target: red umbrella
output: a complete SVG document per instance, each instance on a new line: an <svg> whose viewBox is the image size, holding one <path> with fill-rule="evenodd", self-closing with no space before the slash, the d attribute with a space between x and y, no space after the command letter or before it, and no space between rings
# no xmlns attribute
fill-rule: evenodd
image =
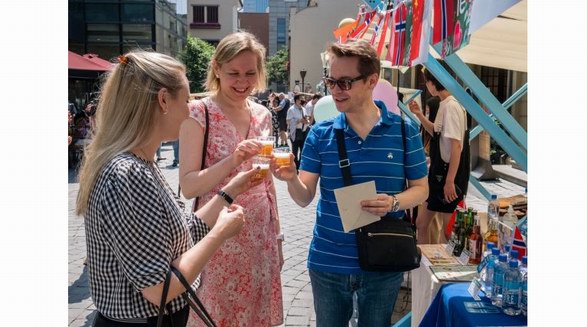
<svg viewBox="0 0 587 327"><path fill-rule="evenodd" d="M83 57L90 60L95 63L107 69L107 70L111 70L113 66L113 63L110 62L101 58L96 54L84 54Z"/></svg>
<svg viewBox="0 0 587 327"><path fill-rule="evenodd" d="M78 70L97 71L107 71L111 69L104 66L96 63L90 59L84 57L71 51L68 51L68 69Z"/></svg>

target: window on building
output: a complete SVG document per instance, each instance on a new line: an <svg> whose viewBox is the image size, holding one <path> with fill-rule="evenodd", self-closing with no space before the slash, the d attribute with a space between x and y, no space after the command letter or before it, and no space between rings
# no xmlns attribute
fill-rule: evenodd
<svg viewBox="0 0 587 327"><path fill-rule="evenodd" d="M124 4L122 7L122 21L127 22L144 23L149 22L153 22L154 18L154 4Z"/></svg>
<svg viewBox="0 0 587 327"><path fill-rule="evenodd" d="M218 29L220 28L219 19L219 6L207 5L193 5L193 21L190 25L191 28L211 28Z"/></svg>
<svg viewBox="0 0 587 327"><path fill-rule="evenodd" d="M481 77L480 79L491 92L500 102L504 102L507 98L508 94L507 75L507 71L503 69L488 67L483 66L481 70Z"/></svg>
<svg viewBox="0 0 587 327"><path fill-rule="evenodd" d="M193 9L193 15L194 17L193 22L196 23L204 23L206 22L205 17L205 6L194 6Z"/></svg>
<svg viewBox="0 0 587 327"><path fill-rule="evenodd" d="M278 51L282 47L286 45L286 22L285 18L277 18L277 47Z"/></svg>
<svg viewBox="0 0 587 327"><path fill-rule="evenodd" d="M119 22L118 5L116 4L86 4L85 10L86 20L88 22Z"/></svg>
<svg viewBox="0 0 587 327"><path fill-rule="evenodd" d="M95 43L114 42L119 42L120 36L119 29L119 25L115 24L87 24L87 31L86 35L88 43L95 42Z"/></svg>

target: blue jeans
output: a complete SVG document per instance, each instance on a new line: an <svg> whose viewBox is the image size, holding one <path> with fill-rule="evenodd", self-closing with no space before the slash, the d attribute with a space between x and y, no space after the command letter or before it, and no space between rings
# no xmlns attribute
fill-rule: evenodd
<svg viewBox="0 0 587 327"><path fill-rule="evenodd" d="M391 272L365 272L361 274L341 274L309 270L309 274L313 293L317 327L347 327L353 311L353 293L356 292L358 297L358 327L389 327L391 323L391 318L396 299L400 289L403 278L403 273Z"/></svg>

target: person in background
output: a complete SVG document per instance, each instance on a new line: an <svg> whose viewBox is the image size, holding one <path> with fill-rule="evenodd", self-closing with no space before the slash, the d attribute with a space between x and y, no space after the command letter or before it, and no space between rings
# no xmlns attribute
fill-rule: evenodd
<svg viewBox="0 0 587 327"><path fill-rule="evenodd" d="M314 119L314 107L315 105L319 100L322 96L318 93L315 93L312 97L310 102L309 100L305 107L306 113L309 118L309 122L310 126L314 124L315 120Z"/></svg>
<svg viewBox="0 0 587 327"><path fill-rule="evenodd" d="M197 102L190 103L190 118L183 122L180 133L180 182L185 198L199 197L199 205L207 203L234 175L252 168L252 157L259 153L262 145L255 137L272 135L271 113L265 108L249 100L249 94L265 88L266 75L265 66L265 49L251 33L237 32L228 35L220 41L210 61L205 87L211 95ZM239 235L225 244L212 258L204 270L202 286L198 291L200 298L219 326L275 326L283 323L283 308L280 270L283 264L282 242L275 188L272 178L269 173L261 184L242 194L235 202L243 206L248 222ZM204 128L208 129L208 140L205 160L202 156ZM192 313L189 326L202 326L197 316ZM209 125L206 127L205 105L209 113ZM201 171L202 159L206 167Z"/></svg>
<svg viewBox="0 0 587 327"><path fill-rule="evenodd" d="M157 162L167 159L165 157L161 157L161 152L162 144L160 144L156 151L156 158Z"/></svg>
<svg viewBox="0 0 587 327"><path fill-rule="evenodd" d="M294 97L294 104L289 109L287 114L288 132L292 146L292 152L294 155L296 168L299 168L303 148L309 125L309 122L306 117L308 116L302 104L302 95L296 94Z"/></svg>
<svg viewBox="0 0 587 327"><path fill-rule="evenodd" d="M287 146L287 112L290 107L290 101L283 92L278 95L279 104L271 108L276 112L277 112L279 125L279 134L280 146Z"/></svg>
<svg viewBox="0 0 587 327"><path fill-rule="evenodd" d="M417 127L410 121L405 121L405 134L402 129L401 116L389 113L382 101L372 101L372 93L379 79L380 63L376 50L366 40L350 40L343 44L331 44L327 49L329 54L330 76L325 79L325 84L330 90L339 114L335 117L320 122L310 130L304 147L299 175L292 165L279 168L273 162L271 168L275 177L287 182L289 194L298 205L304 207L311 203L316 193L317 184L320 179L320 198L317 208L314 232L307 261L312 288L317 327L348 326L353 312L353 293L358 297L358 326L389 326L393 309L403 278L403 272L376 272L364 271L360 268L354 231L344 233L334 191L344 186L339 160L335 129L343 130L353 182L358 183L374 181L378 197L362 201L362 210L375 215L400 219L404 214L403 210L414 207L426 199L428 193L426 161ZM403 144L401 134L405 135L406 148Z"/></svg>
<svg viewBox="0 0 587 327"><path fill-rule="evenodd" d="M440 243L446 243L445 232L451 216L459 202L463 199L467 192L470 172L469 137L466 111L462 106L430 72L424 68L422 73L428 90L432 96L438 96L440 100L438 112L433 122L426 118L418 104L414 101L409 102L409 109L420 121L426 132L432 136L429 149L430 163L428 180L429 188L429 195L416 221L418 243L423 244L430 243L429 226L435 214L439 213L443 223L439 238Z"/></svg>
<svg viewBox="0 0 587 327"><path fill-rule="evenodd" d="M179 164L179 140L176 140L172 142L172 143L174 158L173 160L172 167L176 168Z"/></svg>
<svg viewBox="0 0 587 327"><path fill-rule="evenodd" d="M155 326L162 297L163 285L171 265L177 268L195 288L199 283L199 274L210 258L228 239L238 234L244 224L244 210L237 205L228 206L222 197L216 196L197 212L186 216L176 200L172 191L154 160L155 153L161 142L177 139L181 122L189 116L187 104L189 92L185 66L173 58L156 52L134 51L119 57L120 62L108 74L103 86L96 119L97 129L92 143L87 148L79 176L80 184L75 213L84 216L87 241L87 263L90 291L97 313L93 327ZM186 326L189 307L180 295L185 289L177 278L172 278L166 300L168 310L164 318L164 326ZM255 171L251 170L236 176L222 189L235 197L256 184L251 181Z"/></svg>
<svg viewBox="0 0 587 327"><path fill-rule="evenodd" d="M425 118L432 122L435 121L436 116L438 111L440 100L439 96L434 96L426 99L425 114ZM424 149L428 158L430 155L430 144L432 140L432 135L426 131L421 124L421 131L423 138Z"/></svg>

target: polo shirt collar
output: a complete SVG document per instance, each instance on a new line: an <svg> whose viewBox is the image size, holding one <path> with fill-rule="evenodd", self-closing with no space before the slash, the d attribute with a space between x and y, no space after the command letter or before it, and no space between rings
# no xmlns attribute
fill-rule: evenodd
<svg viewBox="0 0 587 327"><path fill-rule="evenodd" d="M392 121L391 114L387 109L383 101L377 100L373 101L380 110L381 115L380 122L386 125L392 125ZM346 120L346 115L343 113L339 113L334 120L333 127L336 129L341 129L348 130L348 124Z"/></svg>

